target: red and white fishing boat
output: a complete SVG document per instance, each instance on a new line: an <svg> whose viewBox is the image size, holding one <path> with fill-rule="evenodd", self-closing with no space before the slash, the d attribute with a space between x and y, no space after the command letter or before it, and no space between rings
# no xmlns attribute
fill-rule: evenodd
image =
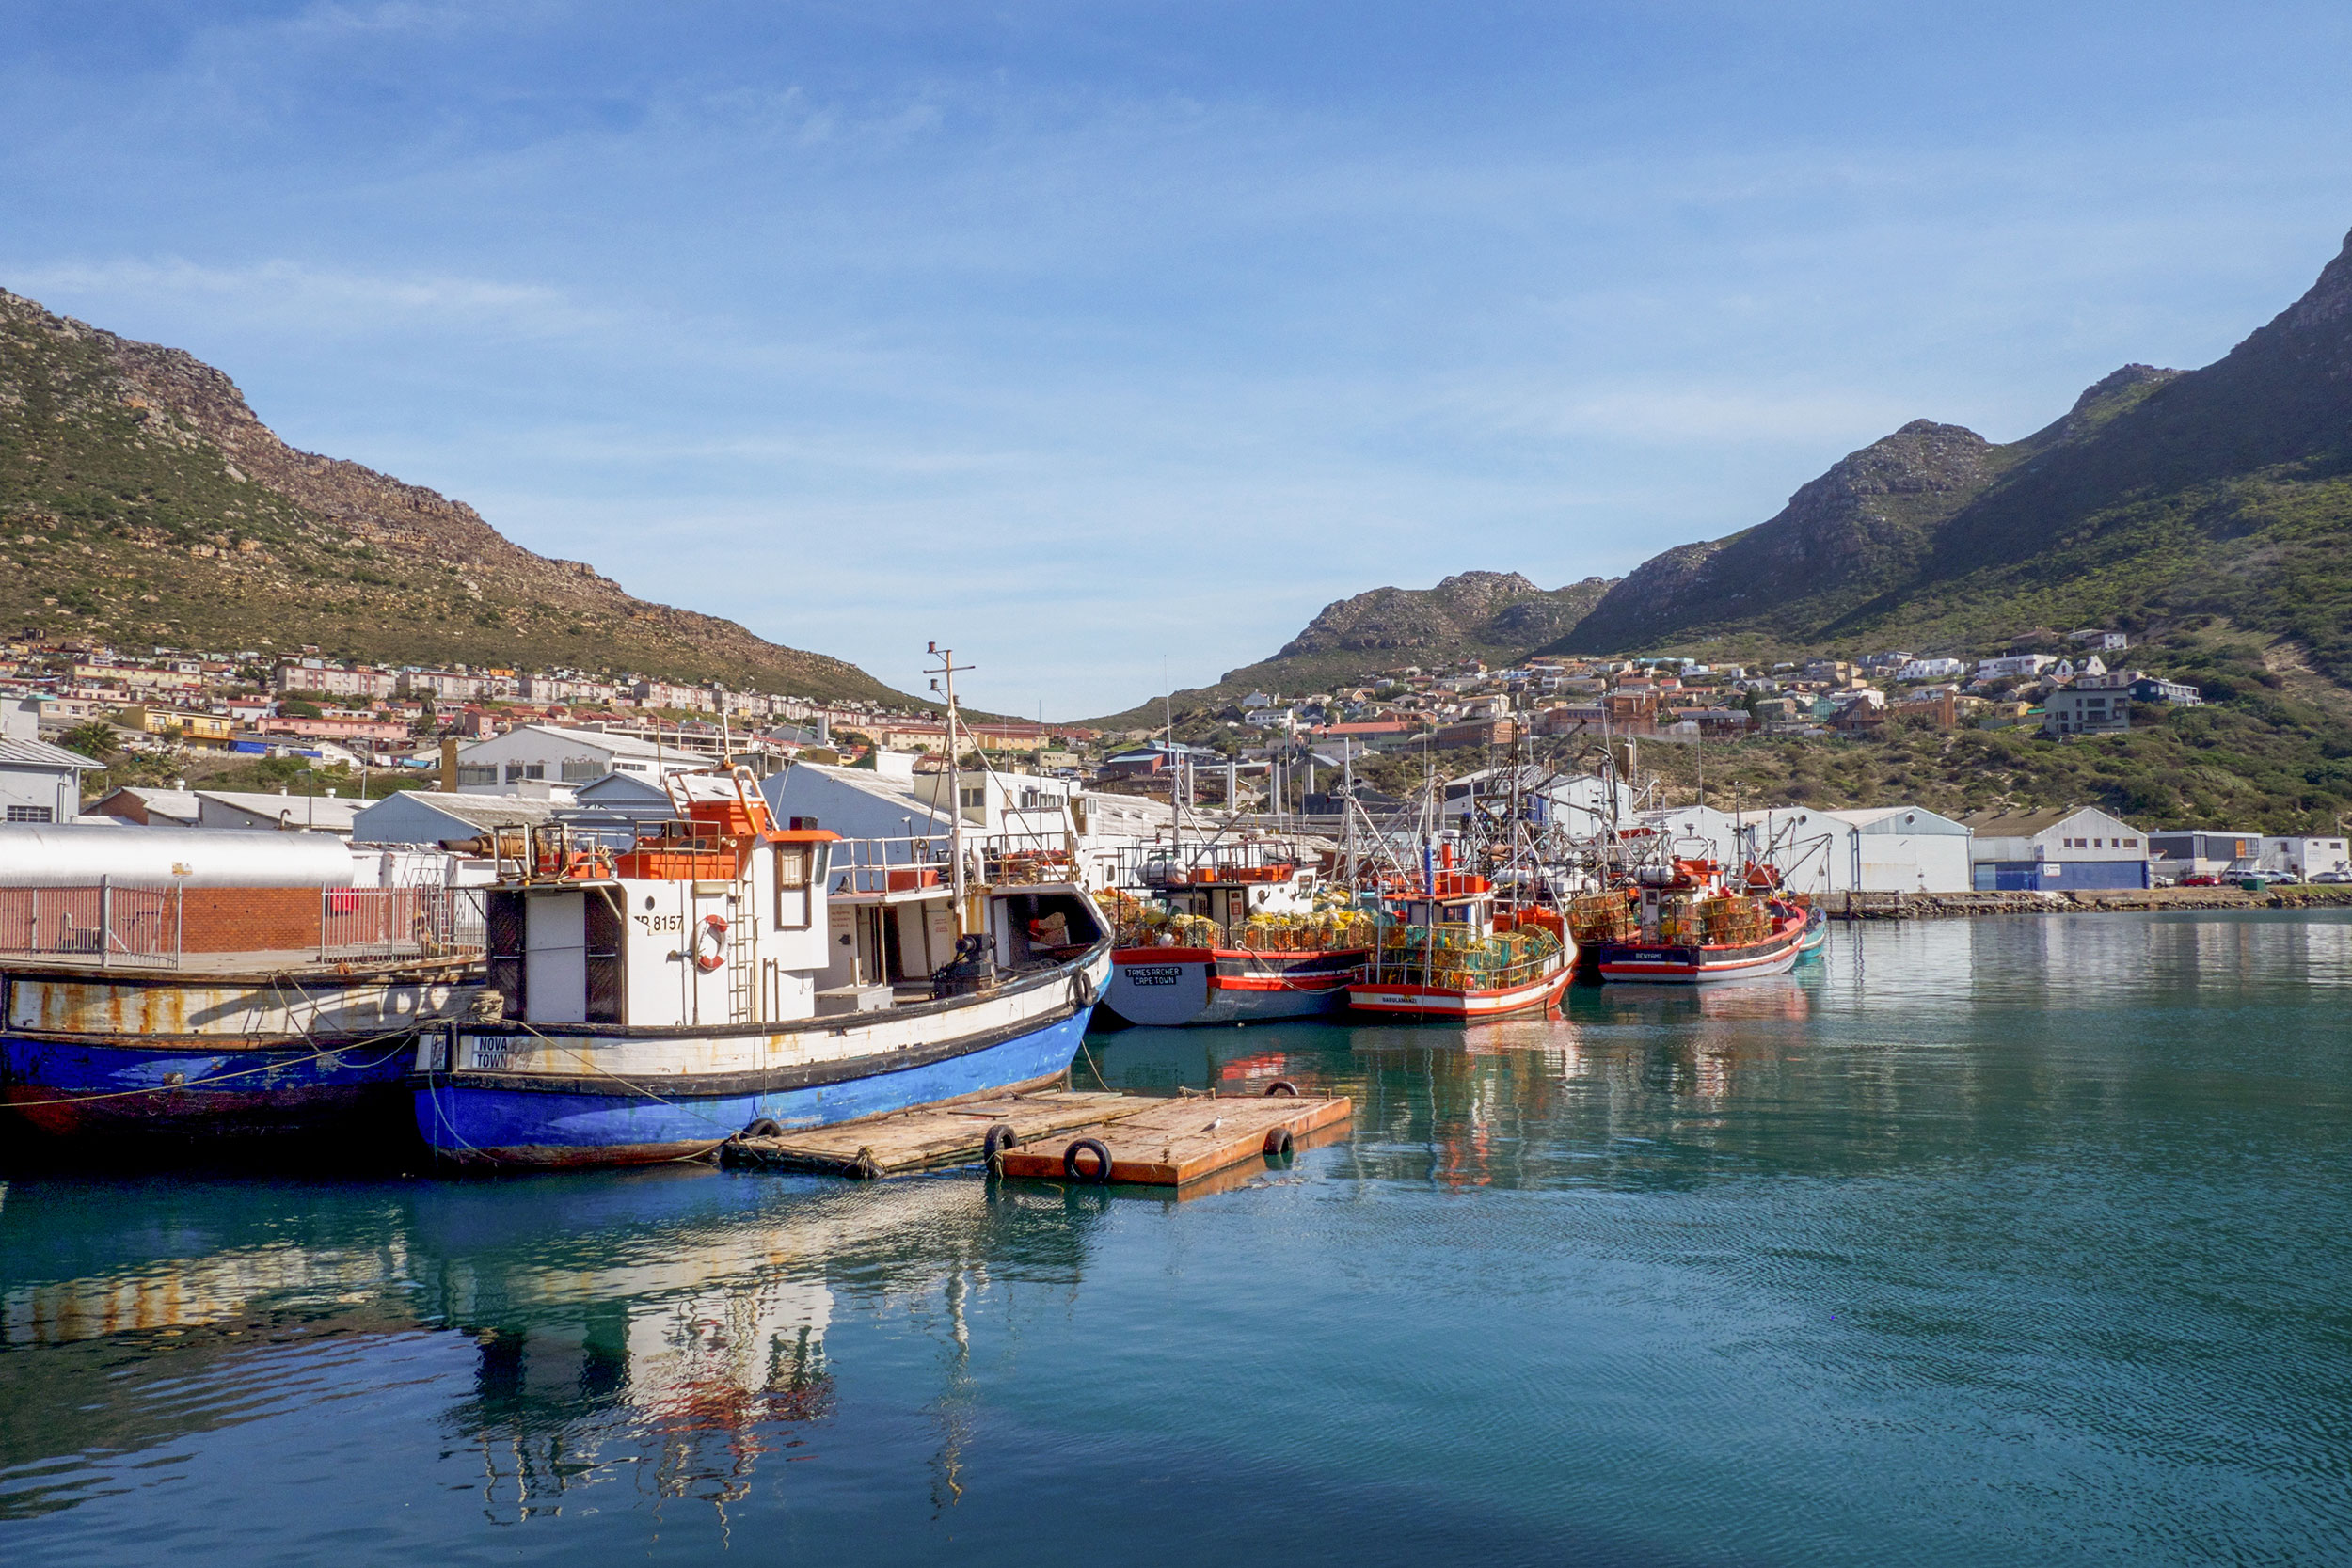
<svg viewBox="0 0 2352 1568"><path fill-rule="evenodd" d="M1421 896L1392 900L1393 914L1382 927L1382 941L1363 978L1348 987L1348 1006L1356 1011L1399 1018L1458 1022L1479 1021L1554 1008L1574 975L1576 948L1558 911L1536 908L1497 912L1494 890L1486 878L1448 870L1430 876Z"/></svg>
<svg viewBox="0 0 2352 1568"><path fill-rule="evenodd" d="M1295 1018L1333 1011L1344 1001L1347 985L1363 973L1377 927L1373 917L1321 896L1318 873L1290 861L1228 854L1182 868L1158 865L1149 880L1158 898L1149 906L1130 899L1120 906L1120 934L1102 1006L1132 1023L1160 1026L1246 1022Z"/></svg>
<svg viewBox="0 0 2352 1568"><path fill-rule="evenodd" d="M1753 866L1740 878L1727 880L1713 860L1678 858L1665 865L1639 867L1633 885L1579 901L1578 917L1581 927L1595 904L1614 901L1621 907L1604 911L1605 925L1582 927L1594 934L1587 949L1603 981L1688 984L1780 974L1791 970L1806 949L1808 911L1778 897L1778 879L1766 867Z"/></svg>

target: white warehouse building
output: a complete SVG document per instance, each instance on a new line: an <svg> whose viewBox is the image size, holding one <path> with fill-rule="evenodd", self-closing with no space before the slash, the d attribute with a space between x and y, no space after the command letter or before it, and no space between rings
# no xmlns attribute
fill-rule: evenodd
<svg viewBox="0 0 2352 1568"><path fill-rule="evenodd" d="M524 725L499 736L462 748L457 758L457 793L544 795L568 799L562 786L576 786L618 771L656 782L665 776L708 770L713 760L707 755L628 735L542 725Z"/></svg>
<svg viewBox="0 0 2352 1568"><path fill-rule="evenodd" d="M1971 832L1965 825L1919 806L1894 806L1834 811L1797 807L1777 807L1736 815L1709 807L1683 807L1646 814L1644 823L1674 836L1688 851L1706 845L1706 852L1734 870L1752 859L1779 868L1790 892L1813 895L1847 892L1963 893L1972 888Z"/></svg>

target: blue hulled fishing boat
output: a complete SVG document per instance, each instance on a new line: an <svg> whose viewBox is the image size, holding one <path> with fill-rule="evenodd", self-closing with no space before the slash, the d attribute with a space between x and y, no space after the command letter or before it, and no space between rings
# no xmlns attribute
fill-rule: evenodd
<svg viewBox="0 0 2352 1568"><path fill-rule="evenodd" d="M0 1037L0 1097L23 1125L54 1140L218 1146L252 1139L339 1142L396 1130L420 1024L453 1015L471 990L478 966L467 958L327 966L224 960L178 972L22 963L7 973L8 1022Z"/></svg>
<svg viewBox="0 0 2352 1568"><path fill-rule="evenodd" d="M352 854L326 835L47 827L9 830L0 841L0 1098L20 1128L61 1146L102 1142L152 1150L308 1139L339 1146L400 1130L418 1029L460 1015L478 988L481 957L462 893L448 888L354 888Z"/></svg>
<svg viewBox="0 0 2352 1568"><path fill-rule="evenodd" d="M1110 964L1110 932L1089 898L1048 856L977 856L968 879L961 838L948 869L866 854L809 822L779 827L747 771L674 779L678 814L615 851L552 827L513 830L486 903L487 990L483 1015L421 1037L413 1084L416 1127L438 1158L467 1166L542 1167L639 1164L698 1157L742 1131L803 1128L1058 1083L1075 1053Z"/></svg>

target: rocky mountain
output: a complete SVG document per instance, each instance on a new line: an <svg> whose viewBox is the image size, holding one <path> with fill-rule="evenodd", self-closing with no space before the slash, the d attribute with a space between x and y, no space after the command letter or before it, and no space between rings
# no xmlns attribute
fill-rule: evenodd
<svg viewBox="0 0 2352 1568"><path fill-rule="evenodd" d="M2086 390L2065 416L2023 440L1997 446L1958 427L1919 420L1839 462L1768 522L1721 540L1669 550L1629 574L1554 649L1603 653L1699 646L1801 648L1893 641L1926 651L1979 647L2037 626L2114 623L2131 630L2217 619L2298 645L2315 667L2342 680L2352 678L2352 236L2303 297L2214 364L2187 372L2130 364Z"/></svg>
<svg viewBox="0 0 2352 1568"><path fill-rule="evenodd" d="M1230 672L1213 687L1177 691L1170 699L1176 710L1212 708L1232 704L1254 689L1293 695L1367 680L1381 672L1405 666L1460 662L1472 657L1505 665L1566 634L1601 600L1613 582L1597 577L1549 591L1520 574L1471 570L1446 578L1431 589L1379 588L1327 605L1271 658ZM1156 698L1134 709L1089 722L1112 728L1155 725L1164 708Z"/></svg>
<svg viewBox="0 0 2352 1568"><path fill-rule="evenodd" d="M122 339L0 290L0 626L208 648L318 646L332 654L398 661L625 671L818 698L857 698L915 705L849 663L766 641L732 622L636 598L586 563L541 557L506 540L469 506L353 463L294 451L260 421L229 376L182 351Z"/></svg>
<svg viewBox="0 0 2352 1568"><path fill-rule="evenodd" d="M1845 458L1795 493L1782 512L1764 524L1721 540L1678 546L1646 562L1617 585L1573 631L1570 644L1578 648L1614 649L1700 627L1739 624L1792 637L1870 598L1915 571L1934 548L1938 528L2013 461L2013 453L1962 427L1920 420Z"/></svg>
<svg viewBox="0 0 2352 1568"><path fill-rule="evenodd" d="M1470 571L1448 577L1428 591L1383 587L1328 605L1268 663L1338 652L1389 655L1399 650L1499 652L1522 653L1570 629L1590 610L1610 584L1597 578L1547 592L1520 574Z"/></svg>

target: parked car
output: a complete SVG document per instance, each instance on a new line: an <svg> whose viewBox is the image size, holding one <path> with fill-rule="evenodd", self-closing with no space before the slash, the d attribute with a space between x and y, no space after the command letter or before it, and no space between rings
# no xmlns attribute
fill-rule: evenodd
<svg viewBox="0 0 2352 1568"><path fill-rule="evenodd" d="M2262 874L2265 880L2273 884L2299 884L2305 879L2291 869L2275 872L2266 872Z"/></svg>
<svg viewBox="0 0 2352 1568"><path fill-rule="evenodd" d="M2196 874L2180 879L2177 885L2185 887L2206 887L2222 885L2223 878L2211 874Z"/></svg>
<svg viewBox="0 0 2352 1568"><path fill-rule="evenodd" d="M2328 870L2314 874L2311 879L2312 882L2334 884L2352 883L2352 871L2343 870Z"/></svg>

